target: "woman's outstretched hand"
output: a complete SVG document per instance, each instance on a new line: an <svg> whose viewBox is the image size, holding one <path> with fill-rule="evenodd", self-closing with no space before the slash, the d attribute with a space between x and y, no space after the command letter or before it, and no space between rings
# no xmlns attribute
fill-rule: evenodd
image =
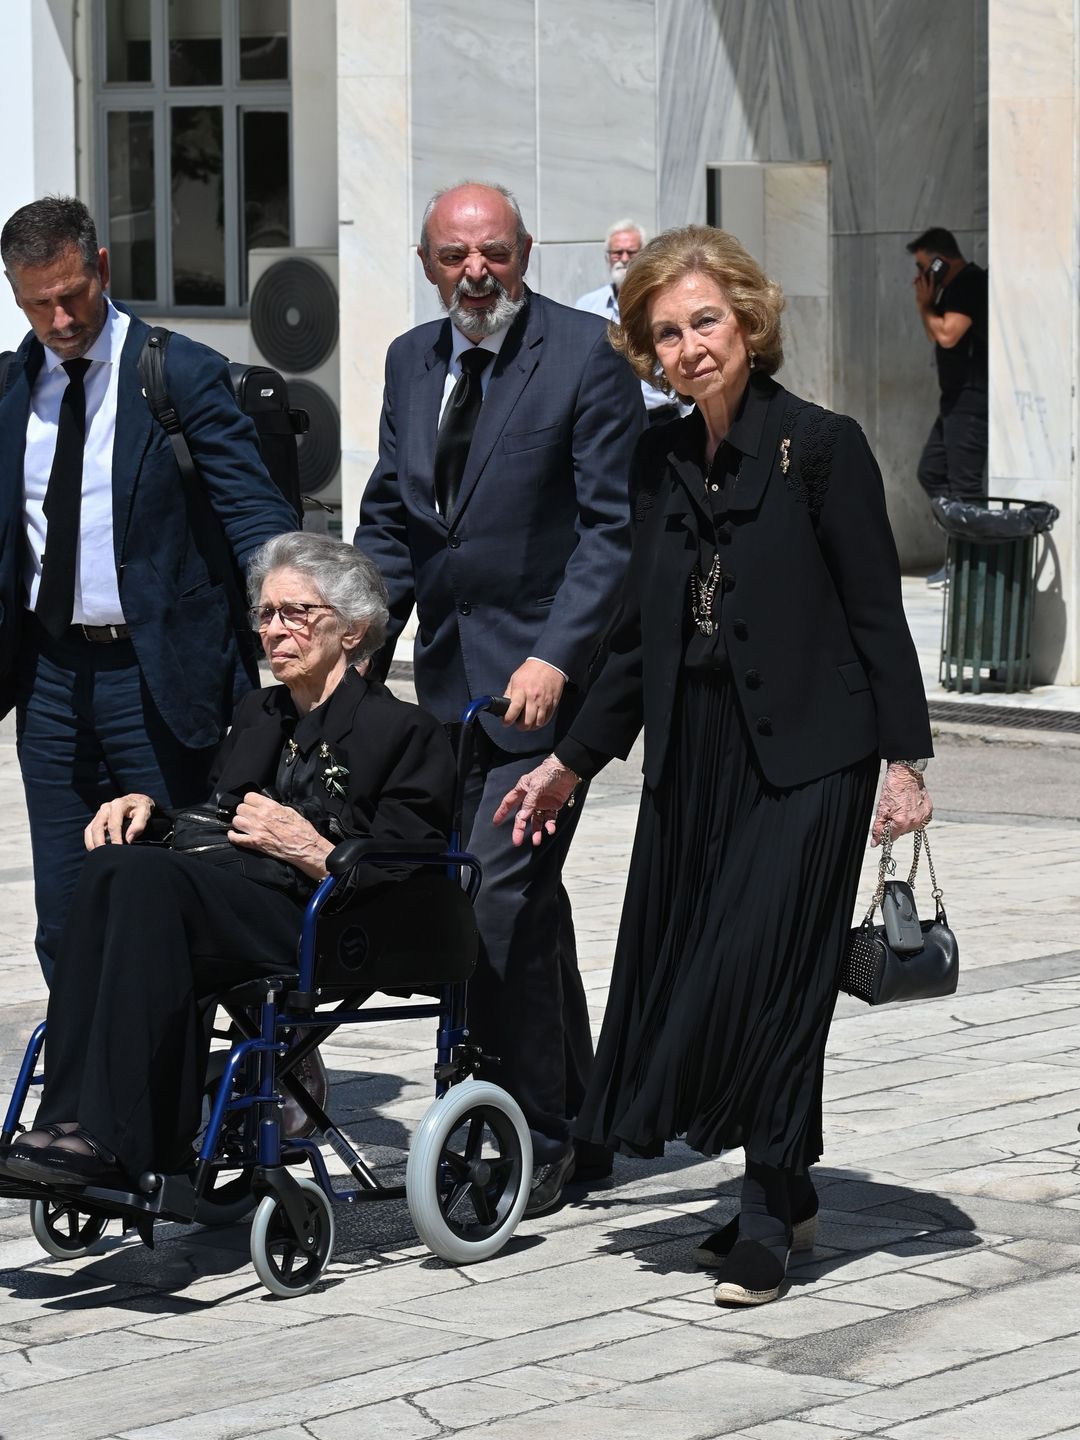
<svg viewBox="0 0 1080 1440"><path fill-rule="evenodd" d="M144 831L154 808L154 802L150 797L140 793L131 793L101 805L90 824L84 829L84 843L87 850L92 850L106 844L133 843Z"/></svg>
<svg viewBox="0 0 1080 1440"><path fill-rule="evenodd" d="M494 824L499 825L516 810L512 839L515 846L523 845L527 833L531 832L532 844L539 845L545 833L554 835L556 828L556 814L568 800L579 782L579 777L551 755L532 771L522 776L516 785L503 799L493 817Z"/></svg>
<svg viewBox="0 0 1080 1440"><path fill-rule="evenodd" d="M883 781L872 829L872 846L880 845L885 825L890 825L892 838L920 829L929 822L933 814L933 805L921 776L905 765L895 762L889 764Z"/></svg>

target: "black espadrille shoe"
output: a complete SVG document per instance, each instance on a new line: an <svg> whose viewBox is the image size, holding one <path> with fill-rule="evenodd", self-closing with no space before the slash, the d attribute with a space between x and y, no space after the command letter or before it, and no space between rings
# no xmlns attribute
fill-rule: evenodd
<svg viewBox="0 0 1080 1440"><path fill-rule="evenodd" d="M704 1238L692 1252L692 1258L699 1266L716 1269L731 1252L738 1238L740 1216L736 1215L723 1227ZM797 1218L793 1217L791 1248L791 1253L812 1251L815 1246L819 1198L812 1192L808 1200L806 1211Z"/></svg>
<svg viewBox="0 0 1080 1440"><path fill-rule="evenodd" d="M714 1290L714 1300L717 1305L751 1306L767 1303L777 1298L786 1278L786 1260L782 1261L773 1250L754 1240L743 1238L737 1240L730 1252L723 1260Z"/></svg>

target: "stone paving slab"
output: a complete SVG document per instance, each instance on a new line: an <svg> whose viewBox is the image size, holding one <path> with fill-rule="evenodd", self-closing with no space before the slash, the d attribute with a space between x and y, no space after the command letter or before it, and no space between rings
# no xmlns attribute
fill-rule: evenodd
<svg viewBox="0 0 1080 1440"><path fill-rule="evenodd" d="M163 1226L153 1252L115 1234L95 1256L59 1262L44 1257L28 1232L24 1204L0 1201L0 1435L5 1440L214 1440L447 1436L504 1440L655 1440L827 1440L858 1436L996 1440L1076 1434L1080 1340L1080 966L1080 752L1045 751L1060 790L1077 781L1072 817L1016 816L1017 803L964 812L978 756L943 751L934 854L961 941L964 981L950 1000L872 1010L842 996L830 1041L818 1249L792 1264L790 1290L781 1303L747 1311L719 1310L689 1248L736 1211L740 1153L704 1160L676 1143L662 1161L616 1160L615 1186L590 1192L574 1186L562 1211L523 1226L502 1253L481 1266L448 1267L419 1245L403 1201L342 1212L334 1261L317 1292L291 1302L268 1298L250 1268L245 1226L217 1232ZM406 1141L430 1102L431 1026L411 1021L336 1036L327 1049L336 1106L384 1176L400 1176ZM593 1019L601 1019L639 785L635 757L599 778L585 811L569 874ZM0 1094L6 1093L46 996L30 951L32 904L18 778L8 724L0 731L0 943ZM876 865L868 854L860 894L869 895Z"/></svg>

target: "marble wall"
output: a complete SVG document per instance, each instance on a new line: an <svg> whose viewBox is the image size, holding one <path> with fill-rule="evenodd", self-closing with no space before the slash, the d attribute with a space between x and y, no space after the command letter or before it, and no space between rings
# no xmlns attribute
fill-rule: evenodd
<svg viewBox="0 0 1080 1440"><path fill-rule="evenodd" d="M862 422L882 464L893 523L907 565L935 564L942 545L914 476L918 455L937 408L932 355L912 303L906 241L933 223L955 230L973 258L984 259L986 211L986 0L725 0L667 0L659 9L658 223L668 225L706 217L706 171L710 165L749 162L826 165L829 173L828 250L832 404ZM814 305L799 298L790 311L788 377L795 384L812 364Z"/></svg>
<svg viewBox="0 0 1080 1440"><path fill-rule="evenodd" d="M408 0L351 0L337 5L337 138L342 448L342 526L345 537L351 536L363 490L377 455L385 350L405 326L411 282L408 246L410 153L409 114Z"/></svg>
<svg viewBox="0 0 1080 1440"><path fill-rule="evenodd" d="M1077 110L1076 68L1080 45L1079 0L989 0L990 247L992 256L990 297L991 493L1052 501L1062 517L1040 548L1036 678L1080 684L1080 489L1077 470L1080 291L1078 241L1080 190L1077 167L1080 121Z"/></svg>
<svg viewBox="0 0 1080 1440"><path fill-rule="evenodd" d="M899 547L908 566L936 564L942 544L914 475L918 455L937 408L932 355L912 303L906 241L931 223L955 229L976 259L985 257L987 86L986 0L542 0L470 0L468 7L439 0L338 0L343 335L348 286L375 269L363 246L379 256L379 294L388 332L441 313L413 253L424 205L433 190L467 177L495 179L513 188L536 241L529 280L566 303L604 281L603 236L612 219L632 213L650 230L705 219L708 166L745 162L767 163L773 187L791 184L774 165L827 173L827 201L814 215L815 238L776 228L764 262L789 271L813 252L816 278L789 280L788 379L861 420L880 458ZM375 447L381 383L375 383L377 339L361 308L369 358L348 366L346 495L358 493L348 476Z"/></svg>

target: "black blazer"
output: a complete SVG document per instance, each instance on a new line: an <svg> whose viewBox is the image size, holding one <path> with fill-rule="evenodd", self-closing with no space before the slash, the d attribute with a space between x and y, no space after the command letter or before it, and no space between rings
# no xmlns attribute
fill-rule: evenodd
<svg viewBox="0 0 1080 1440"><path fill-rule="evenodd" d="M253 683L238 648L227 598L219 578L208 572L201 531L208 520L191 513L168 436L151 416L138 373L138 359L150 327L132 315L120 361L112 468L114 555L121 602L139 666L156 707L177 741L193 749L217 745L229 721L234 697ZM208 498L238 566L245 567L255 548L279 533L295 529L296 517L261 462L254 425L236 404L225 359L177 332L168 350L168 388L179 413ZM31 333L14 354L0 408L0 715L14 704L16 658L26 612L24 591L23 456L33 385L44 359L44 349Z"/></svg>
<svg viewBox="0 0 1080 1440"><path fill-rule="evenodd" d="M857 422L799 401L765 376L754 376L733 439L743 456L719 539L724 576L721 624L739 700L762 775L773 787L794 787L875 754L888 759L928 758L933 753L926 701L918 661L901 603L900 572L878 467ZM701 485L705 422L698 413L643 433L632 469L632 559L621 617L613 634L607 661L558 752L574 769L575 743L605 754L625 757L644 723L646 783L655 788L661 778L681 671L690 574L697 554L690 496Z"/></svg>
<svg viewBox="0 0 1080 1440"><path fill-rule="evenodd" d="M531 655L551 663L570 677L560 716L564 728L618 601L629 548L627 481L634 444L645 422L640 385L624 359L611 349L601 317L567 308L532 292L510 329L492 369L454 511L444 518L434 508L433 475L439 412L451 351L450 321L424 323L394 341L388 352L378 460L363 497L354 543L378 563L390 591L389 641L377 661L385 675L395 642L415 603L419 620L413 661L418 700L444 722L457 720L470 695L502 694L510 675ZM523 733L485 715L480 721L503 748L520 752L550 749L557 724Z"/></svg>
<svg viewBox="0 0 1080 1440"><path fill-rule="evenodd" d="M344 796L319 795L328 814L336 816L345 835L371 836L386 841L445 841L450 828L455 759L441 726L421 708L396 699L379 681L369 680L351 668L329 701L325 712L324 737L335 760L348 771ZM282 685L247 693L238 704L232 729L219 748L211 773L211 794L240 794L272 784L295 713L287 688ZM358 889L377 886L386 878L386 870L360 870Z"/></svg>

